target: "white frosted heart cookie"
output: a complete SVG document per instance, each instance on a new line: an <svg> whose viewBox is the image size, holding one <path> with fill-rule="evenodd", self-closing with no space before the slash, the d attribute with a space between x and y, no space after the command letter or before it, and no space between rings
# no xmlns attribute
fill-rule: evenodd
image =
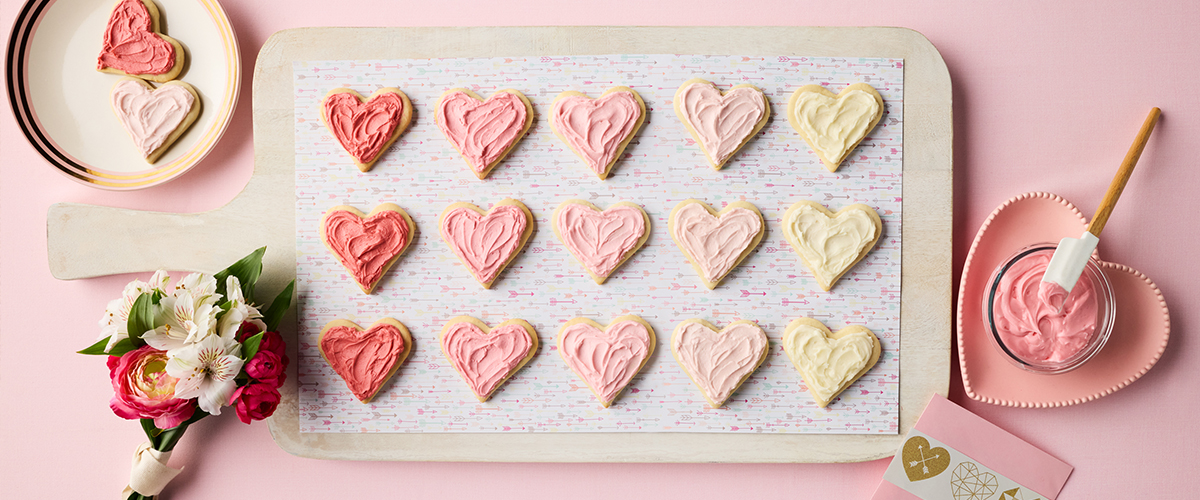
<svg viewBox="0 0 1200 500"><path fill-rule="evenodd" d="M783 216L783 230L785 237L824 290L829 291L838 280L842 276L872 250L882 234L882 222L875 210L864 204L847 205L835 214L819 203L808 200L802 200L792 205Z"/></svg>
<svg viewBox="0 0 1200 500"><path fill-rule="evenodd" d="M593 99L580 92L569 91L559 94L554 100L549 121L552 130L585 164L592 173L602 180L606 179L623 152L645 121L646 107L639 94L629 87L620 86L607 89L599 98Z"/></svg>
<svg viewBox="0 0 1200 500"><path fill-rule="evenodd" d="M126 77L117 82L111 90L110 102L114 112L143 157L149 163L154 163L191 125L199 115L201 108L199 95L194 87L181 81L169 81L156 89L150 83L138 78Z"/></svg>
<svg viewBox="0 0 1200 500"><path fill-rule="evenodd" d="M717 327L703 319L688 319L676 326L671 339L672 354L712 408L718 408L724 405L733 394L758 368L765 360L769 351L769 341L764 331L754 321L742 320L733 322L718 331Z"/></svg>
<svg viewBox="0 0 1200 500"><path fill-rule="evenodd" d="M881 345L877 337L866 327L858 325L848 326L834 333L820 321L805 316L790 322L785 329L782 340L784 351L804 380L810 394L820 407L826 407L843 391L861 377L875 365L881 355Z"/></svg>
<svg viewBox="0 0 1200 500"><path fill-rule="evenodd" d="M709 80L694 78L683 83L676 92L673 102L676 114L703 152L710 165L716 170L720 170L733 155L753 138L766 124L770 116L769 102L760 88L749 84L736 85L726 92L722 92Z"/></svg>
<svg viewBox="0 0 1200 500"><path fill-rule="evenodd" d="M734 269L754 251L764 235L765 225L761 212L752 204L742 201L732 202L719 212L703 201L688 199L675 206L668 218L668 229L676 243L707 288L713 289Z"/></svg>
<svg viewBox="0 0 1200 500"><path fill-rule="evenodd" d="M604 210L585 200L572 199L562 202L552 215L552 226L554 233L597 284L603 284L612 273L634 255L646 243L650 233L650 218L640 206L629 202L618 202Z"/></svg>
<svg viewBox="0 0 1200 500"><path fill-rule="evenodd" d="M839 94L835 94L820 85L806 85L796 90L789 99L787 114L789 122L821 160L830 173L836 171L842 162L877 124L882 117L884 109L882 96L869 84L857 83L844 88Z"/></svg>
<svg viewBox="0 0 1200 500"><path fill-rule="evenodd" d="M607 408L645 365L654 351L657 341L653 328L639 316L625 315L614 319L605 327L587 318L572 318L561 327L557 342L559 352L565 363L589 388L603 407Z"/></svg>

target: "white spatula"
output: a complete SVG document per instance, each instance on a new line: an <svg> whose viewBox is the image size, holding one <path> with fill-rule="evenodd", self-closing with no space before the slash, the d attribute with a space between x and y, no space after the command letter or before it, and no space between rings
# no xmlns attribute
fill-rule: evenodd
<svg viewBox="0 0 1200 500"><path fill-rule="evenodd" d="M1079 279L1086 264L1098 244L1100 235L1140 156L1161 113L1159 108L1155 107L1150 112L1105 195L1086 231L1078 238L1063 238L1059 243L1048 265L1039 290L1039 298L1048 305L1060 309Z"/></svg>

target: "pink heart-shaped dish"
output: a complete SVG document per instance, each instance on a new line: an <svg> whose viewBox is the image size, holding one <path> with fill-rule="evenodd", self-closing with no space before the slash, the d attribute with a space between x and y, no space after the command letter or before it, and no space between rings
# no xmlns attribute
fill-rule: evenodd
<svg viewBox="0 0 1200 500"><path fill-rule="evenodd" d="M1046 375L1027 372L1011 364L990 342L982 318L982 299L987 280L994 269L1014 252L1033 243L1058 241L1064 237L1077 237L1086 227L1086 221L1076 207L1057 195L1035 191L1011 198L995 210L980 228L968 254L960 283L957 324L960 366L966 394L973 399L997 405L1023 407L1056 407L1084 403L1122 389L1146 373L1159 359L1167 344L1170 328L1168 310L1162 294L1149 278L1137 271L1121 264L1102 262L1101 267L1112 287L1116 306L1115 325L1105 347L1082 367L1066 373Z"/></svg>

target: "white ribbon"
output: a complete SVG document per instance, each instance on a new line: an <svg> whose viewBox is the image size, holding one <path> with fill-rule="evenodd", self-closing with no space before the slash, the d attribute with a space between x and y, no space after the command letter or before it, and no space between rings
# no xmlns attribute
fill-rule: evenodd
<svg viewBox="0 0 1200 500"><path fill-rule="evenodd" d="M166 466L172 452L162 452L152 449L150 443L146 442L140 445L136 450L133 457L129 485L122 492L121 500L127 500L132 493L136 492L144 496L157 496L167 484L183 470Z"/></svg>

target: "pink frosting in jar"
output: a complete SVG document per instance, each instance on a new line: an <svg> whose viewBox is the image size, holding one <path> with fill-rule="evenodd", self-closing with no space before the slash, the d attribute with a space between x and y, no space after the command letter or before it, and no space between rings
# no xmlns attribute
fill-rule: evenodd
<svg viewBox="0 0 1200 500"><path fill-rule="evenodd" d="M1096 333L1098 321L1098 297L1092 282L1086 276L1077 283L1058 311L1057 303L1049 303L1041 297L1042 279L1050 260L1051 252L1037 252L1020 259L1003 272L992 298L991 316L1000 341L1015 357L1030 363L1055 363L1070 359L1085 349Z"/></svg>

